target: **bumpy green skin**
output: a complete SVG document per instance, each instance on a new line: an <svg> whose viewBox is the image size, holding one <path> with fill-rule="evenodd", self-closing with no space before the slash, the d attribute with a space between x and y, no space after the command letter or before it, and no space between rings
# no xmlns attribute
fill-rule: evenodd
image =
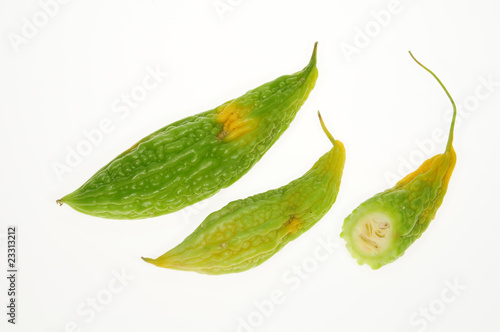
<svg viewBox="0 0 500 332"><path fill-rule="evenodd" d="M341 235L346 241L346 247L359 264L367 264L376 269L394 261L405 253L406 249L421 236L435 216L436 212L440 206L447 191L448 183L456 162L456 152L452 149L437 155L426 161L415 171L397 183L394 187L376 195L361 204L345 219ZM379 212L386 215L392 220L393 236L389 248L378 255L369 255L359 250L354 237L354 228L362 218L374 212Z"/></svg>
<svg viewBox="0 0 500 332"><path fill-rule="evenodd" d="M280 188L243 199L231 202L220 210L209 215L198 228L179 245L156 259L142 258L147 262L166 268L191 271L207 274L224 274L244 271L261 264L279 251L282 247L308 230L327 213L335 201L339 188L345 160L345 151L342 143L334 140L334 147L319 159L305 175Z"/></svg>
<svg viewBox="0 0 500 332"><path fill-rule="evenodd" d="M146 137L102 168L77 190L59 200L58 204L66 203L76 210L94 216L115 219L136 219L153 217L177 211L185 207L214 195L222 188L228 187L250 170L288 127L316 83L316 45L310 62L303 70L292 75L282 76L212 110L183 119L167 126ZM224 110L227 116L237 117L233 124L241 124L240 128L225 129L224 121L221 117Z"/></svg>

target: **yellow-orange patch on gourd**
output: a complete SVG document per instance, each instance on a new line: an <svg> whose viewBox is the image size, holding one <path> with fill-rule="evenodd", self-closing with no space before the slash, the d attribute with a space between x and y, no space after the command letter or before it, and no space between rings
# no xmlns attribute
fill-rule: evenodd
<svg viewBox="0 0 500 332"><path fill-rule="evenodd" d="M229 104L225 104L221 106L217 109L217 113L216 118L218 122L223 124L223 127L221 131L217 136L218 139L226 141L230 141L235 139L250 131L255 128L256 124L254 119L249 119L245 116L251 111L251 107L245 107L241 106L234 102L230 102Z"/></svg>

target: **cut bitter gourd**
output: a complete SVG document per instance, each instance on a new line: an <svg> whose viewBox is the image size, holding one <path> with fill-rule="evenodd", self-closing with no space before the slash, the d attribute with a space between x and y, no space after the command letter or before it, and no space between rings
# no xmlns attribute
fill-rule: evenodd
<svg viewBox="0 0 500 332"><path fill-rule="evenodd" d="M392 188L376 195L361 204L345 219L342 230L341 237L345 239L347 248L353 258L357 260L359 264L367 264L375 269L392 262L404 254L407 248L426 230L443 201L456 161L456 155L452 145L456 113L456 106L452 98L443 84L435 74L416 60L410 53L414 60L434 77L445 91L453 106L453 115L450 128L448 141L445 151L425 161L418 169L401 180Z"/></svg>

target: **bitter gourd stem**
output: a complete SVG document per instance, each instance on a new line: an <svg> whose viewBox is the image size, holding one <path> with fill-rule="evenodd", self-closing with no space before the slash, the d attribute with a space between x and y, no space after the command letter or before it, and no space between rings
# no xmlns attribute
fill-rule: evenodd
<svg viewBox="0 0 500 332"><path fill-rule="evenodd" d="M324 132L335 147L335 140L331 133L328 130L325 125L321 115L319 111L318 110L318 115L322 128Z"/></svg>
<svg viewBox="0 0 500 332"><path fill-rule="evenodd" d="M453 115L451 124L450 129L448 141L446 148L446 151L450 151L452 146L453 137L453 133L454 129L457 110L455 103L449 92L439 78L429 69L417 60L409 50L409 52L410 56L414 59L413 60L427 71L435 78L444 90L452 104L453 108Z"/></svg>

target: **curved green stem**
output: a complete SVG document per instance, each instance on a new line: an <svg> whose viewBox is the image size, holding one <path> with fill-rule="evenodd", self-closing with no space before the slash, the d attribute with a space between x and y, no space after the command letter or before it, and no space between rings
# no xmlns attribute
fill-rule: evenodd
<svg viewBox="0 0 500 332"><path fill-rule="evenodd" d="M318 115L322 128L324 132L335 147L335 140L331 133L330 133L326 127L319 111L318 110Z"/></svg>
<svg viewBox="0 0 500 332"><path fill-rule="evenodd" d="M446 152L450 150L452 146L453 137L453 133L454 129L457 110L455 103L453 99L444 85L441 81L431 70L426 67L415 58L411 52L410 50L409 53L415 62L418 64L431 74L438 82L444 90L446 93L452 104L453 108L453 115L451 124L450 129L448 141L446 148Z"/></svg>

